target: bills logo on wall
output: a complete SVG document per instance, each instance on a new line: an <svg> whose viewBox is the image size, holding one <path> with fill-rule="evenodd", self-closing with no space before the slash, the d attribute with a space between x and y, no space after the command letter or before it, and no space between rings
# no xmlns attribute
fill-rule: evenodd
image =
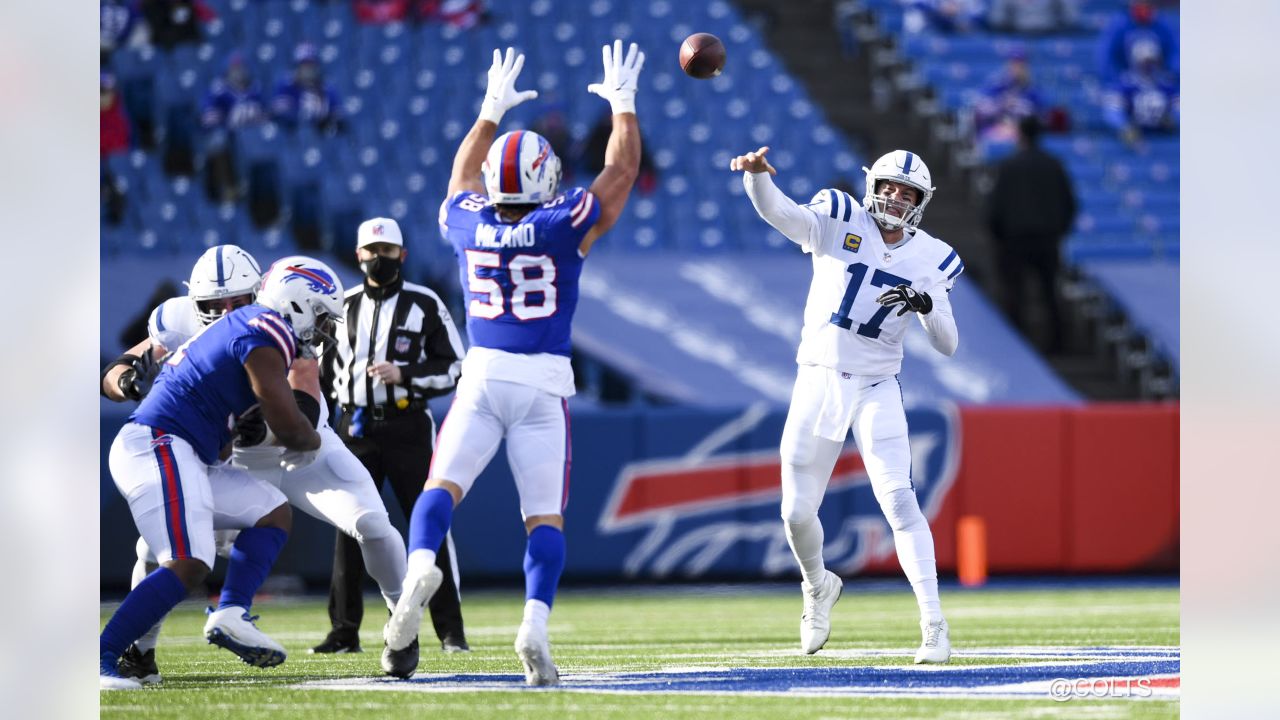
<svg viewBox="0 0 1280 720"><path fill-rule="evenodd" d="M628 543L623 570L627 576L696 578L738 575L745 571L774 576L795 573L795 563L785 538L780 515L780 458L777 444L743 451L740 443L768 414L764 409L753 409L708 433L682 455L634 461L621 467L596 528L600 535ZM851 436L837 462L819 513L826 531L824 554L829 568L845 576L894 560L893 535L873 495L862 459ZM960 456L958 415L951 409L916 409L908 411L913 480L925 518L934 521L953 483Z"/></svg>

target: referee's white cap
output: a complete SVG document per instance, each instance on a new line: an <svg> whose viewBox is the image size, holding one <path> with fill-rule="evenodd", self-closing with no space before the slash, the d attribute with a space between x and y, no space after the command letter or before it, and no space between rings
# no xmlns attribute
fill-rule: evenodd
<svg viewBox="0 0 1280 720"><path fill-rule="evenodd" d="M376 217L365 221L359 226L357 236L357 249L376 243L387 243L398 246L403 247L403 241L400 229L396 221L388 218Z"/></svg>

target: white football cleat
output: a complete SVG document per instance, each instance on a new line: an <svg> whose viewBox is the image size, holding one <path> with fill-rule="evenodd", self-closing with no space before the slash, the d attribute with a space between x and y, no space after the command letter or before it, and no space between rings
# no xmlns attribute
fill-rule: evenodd
<svg viewBox="0 0 1280 720"><path fill-rule="evenodd" d="M830 611L842 594L843 580L833 572L826 570L823 580L817 587L802 581L802 593L804 600L804 609L800 625L801 633L801 649L808 654L814 654L825 645L830 635Z"/></svg>
<svg viewBox="0 0 1280 720"><path fill-rule="evenodd" d="M209 616L204 629L204 634L208 642L228 650L240 657L245 663L257 667L272 667L283 663L287 656L284 647L257 628L254 622L258 616L250 616L245 607L229 606L218 610L208 609Z"/></svg>
<svg viewBox="0 0 1280 720"><path fill-rule="evenodd" d="M915 664L943 664L948 662L951 654L951 648L949 638L949 629L945 620L941 620L932 623L922 622L921 626L922 630L923 641L914 659Z"/></svg>
<svg viewBox="0 0 1280 720"><path fill-rule="evenodd" d="M443 575L438 566L432 565L425 573L412 577L406 577L401 595L391 616L384 628L384 641L391 650L396 651L405 649L417 638L423 614L429 601L442 583Z"/></svg>
<svg viewBox="0 0 1280 720"><path fill-rule="evenodd" d="M530 686L550 686L559 684L559 674L551 656L546 628L536 629L530 623L526 622L520 626L515 643L515 650L525 670L526 684Z"/></svg>
<svg viewBox="0 0 1280 720"><path fill-rule="evenodd" d="M115 660L109 661L104 659L100 661L100 690L141 690L143 685L135 679L122 677L117 670Z"/></svg>
<svg viewBox="0 0 1280 720"><path fill-rule="evenodd" d="M139 682L130 678L100 674L100 690L104 691L113 690L140 690L144 686Z"/></svg>

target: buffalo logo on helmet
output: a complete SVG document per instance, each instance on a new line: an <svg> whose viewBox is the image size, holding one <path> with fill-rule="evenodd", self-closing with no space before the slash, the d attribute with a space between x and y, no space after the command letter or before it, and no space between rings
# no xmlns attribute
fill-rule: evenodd
<svg viewBox="0 0 1280 720"><path fill-rule="evenodd" d="M337 286L333 278L326 271L298 266L288 266L284 268L287 273L282 282L289 282L295 280L302 280L308 283L312 291L330 296L336 292Z"/></svg>

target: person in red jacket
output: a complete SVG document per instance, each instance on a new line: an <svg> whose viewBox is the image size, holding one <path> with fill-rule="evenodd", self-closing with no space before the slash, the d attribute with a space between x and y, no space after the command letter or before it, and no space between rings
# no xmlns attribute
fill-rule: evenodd
<svg viewBox="0 0 1280 720"><path fill-rule="evenodd" d="M128 151L130 143L130 126L119 94L116 89L116 80L112 74L103 72L100 76L100 157L104 160L111 155Z"/></svg>

